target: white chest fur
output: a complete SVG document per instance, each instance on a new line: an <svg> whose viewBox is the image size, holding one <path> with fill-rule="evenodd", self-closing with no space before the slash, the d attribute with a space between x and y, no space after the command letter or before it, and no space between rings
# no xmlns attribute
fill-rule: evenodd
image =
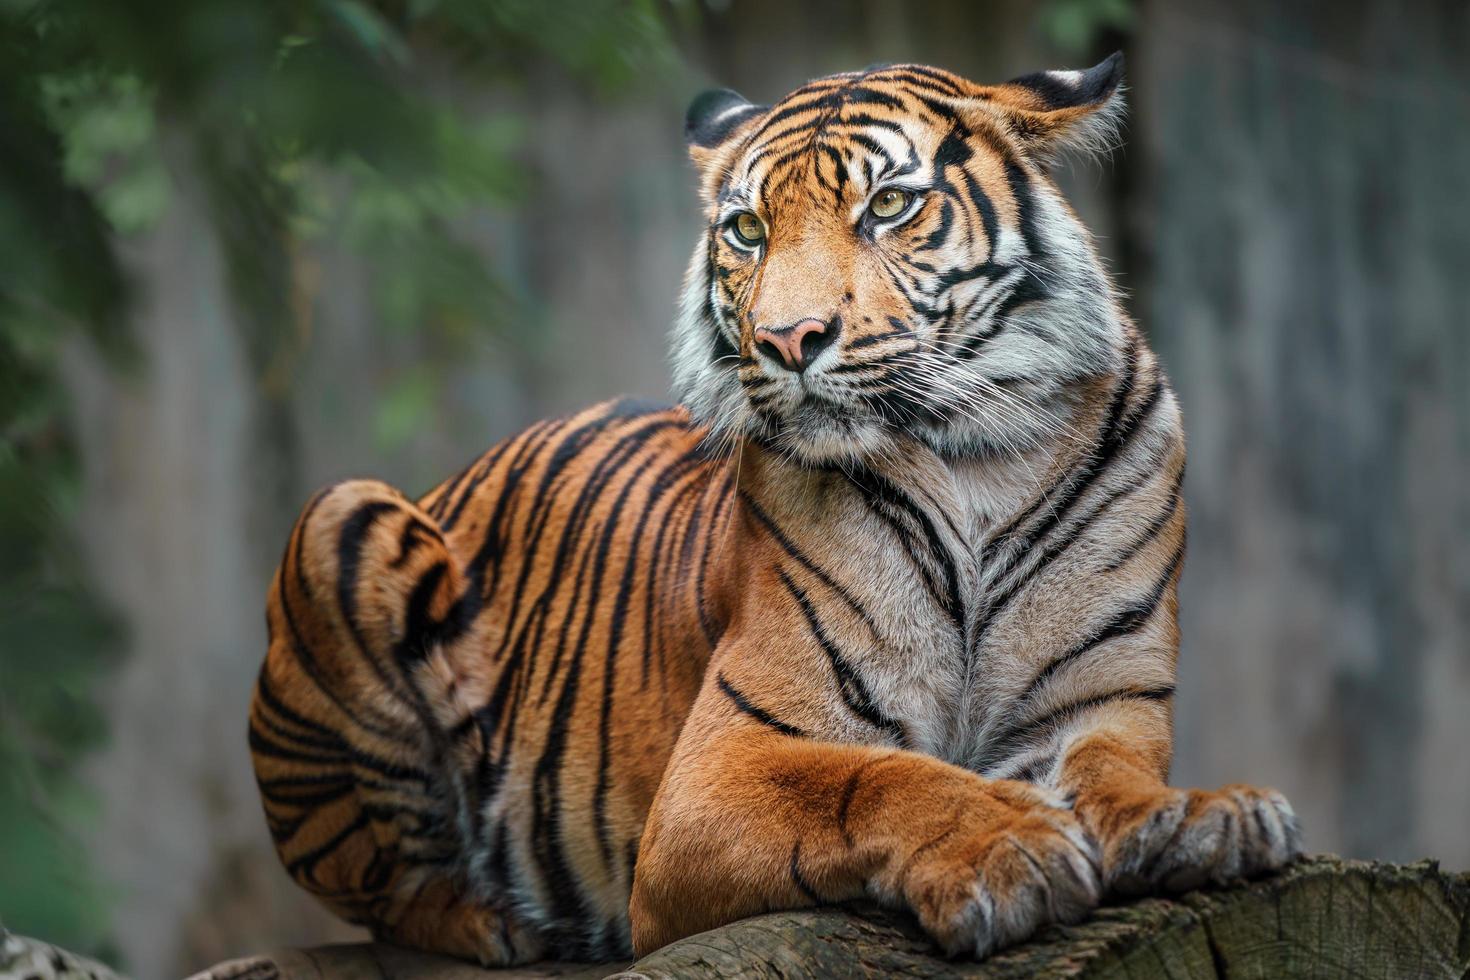
<svg viewBox="0 0 1470 980"><path fill-rule="evenodd" d="M794 476L789 486L803 502L788 512L832 579L842 584L868 615L838 616L828 627L883 712L901 724L912 748L961 764L970 759L985 709L971 694L979 665L970 639L975 620L985 605L982 557L987 539L1037 493L1054 469L1050 456L1016 456L948 463L918 444L904 456L886 459L879 470Z"/></svg>

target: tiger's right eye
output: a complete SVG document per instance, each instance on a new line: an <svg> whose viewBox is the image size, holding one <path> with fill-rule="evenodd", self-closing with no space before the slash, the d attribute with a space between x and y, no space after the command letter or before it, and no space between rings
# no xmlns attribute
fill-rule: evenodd
<svg viewBox="0 0 1470 980"><path fill-rule="evenodd" d="M760 244L765 239L765 231L763 223L753 212L746 211L738 213L733 220L732 225L738 238L745 244L754 246Z"/></svg>
<svg viewBox="0 0 1470 980"><path fill-rule="evenodd" d="M885 219L895 217L907 208L912 195L905 191L897 189L887 189L879 193L871 203L870 209L874 216Z"/></svg>

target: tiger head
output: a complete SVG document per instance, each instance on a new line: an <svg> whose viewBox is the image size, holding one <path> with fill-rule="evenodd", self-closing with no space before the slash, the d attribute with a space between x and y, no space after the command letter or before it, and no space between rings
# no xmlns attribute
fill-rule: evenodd
<svg viewBox="0 0 1470 980"><path fill-rule="evenodd" d="M1087 233L1045 171L1063 150L1106 148L1122 112L1120 54L1088 70L1043 72L987 87L939 70L915 65L886 66L818 79L771 106L755 106L731 91L706 92L690 107L685 129L708 223L689 268L674 344L675 392L714 436L753 439L807 465L838 464L880 454L893 438L920 438L945 455L1013 450L1055 435L1077 384L1118 368L1124 326L1117 299Z"/></svg>

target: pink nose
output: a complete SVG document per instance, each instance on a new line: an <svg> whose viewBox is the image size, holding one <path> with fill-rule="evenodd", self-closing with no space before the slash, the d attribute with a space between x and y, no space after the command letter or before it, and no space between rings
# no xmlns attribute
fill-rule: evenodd
<svg viewBox="0 0 1470 980"><path fill-rule="evenodd" d="M757 349L789 370L802 372L809 364L834 338L835 331L829 333L827 324L815 318L806 318L789 327L777 328L758 327L752 332Z"/></svg>

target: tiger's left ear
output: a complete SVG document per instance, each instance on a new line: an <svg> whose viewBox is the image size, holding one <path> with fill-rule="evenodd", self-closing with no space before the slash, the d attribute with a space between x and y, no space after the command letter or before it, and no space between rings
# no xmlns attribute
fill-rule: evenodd
<svg viewBox="0 0 1470 980"><path fill-rule="evenodd" d="M1080 71L1049 70L1019 77L1000 85L980 87L976 95L980 108L1000 116L1012 136L1027 150L1048 159L1068 150L1096 151L1108 149L1125 112L1122 85L1124 57L1117 51L1096 66Z"/></svg>
<svg viewBox="0 0 1470 980"><path fill-rule="evenodd" d="M691 158L700 172L701 191L708 197L720 183L740 141L766 112L769 107L754 105L734 91L721 89L706 91L694 99L686 113L684 131Z"/></svg>

